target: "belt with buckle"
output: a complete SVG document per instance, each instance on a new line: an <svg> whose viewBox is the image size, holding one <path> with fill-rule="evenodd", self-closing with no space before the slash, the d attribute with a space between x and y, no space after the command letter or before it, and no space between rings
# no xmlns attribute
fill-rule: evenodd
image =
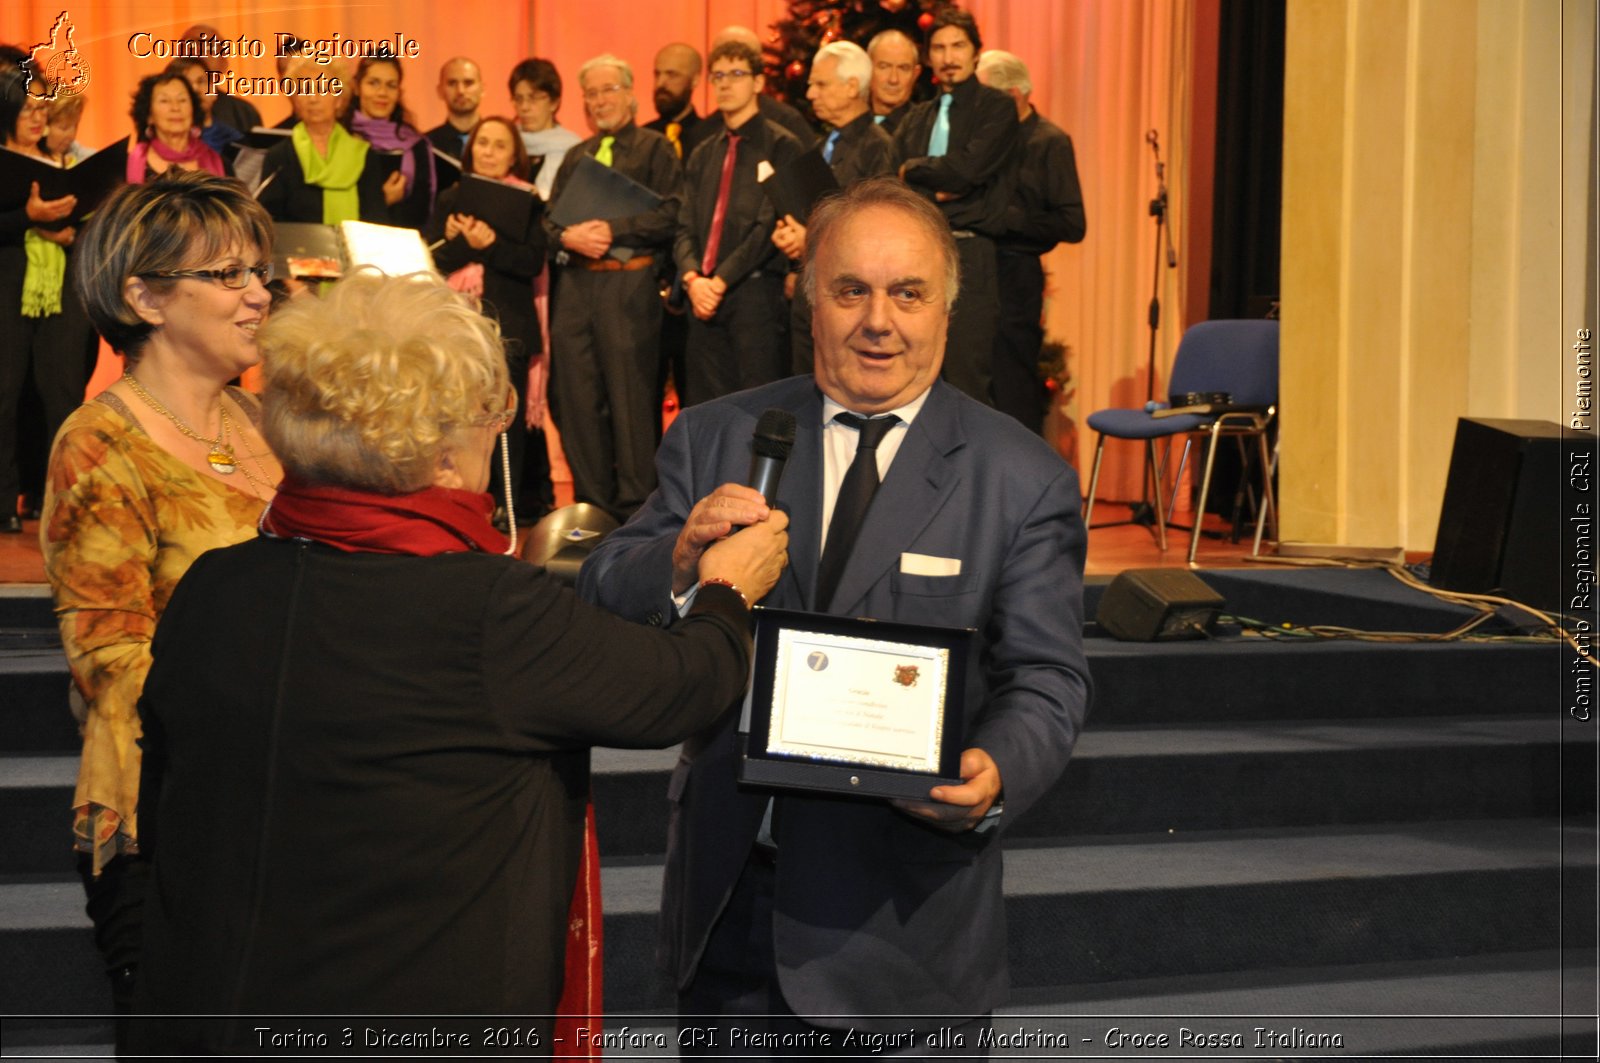
<svg viewBox="0 0 1600 1063"><path fill-rule="evenodd" d="M595 272L636 271L649 268L654 264L654 255L637 255L625 260L611 258L593 259L575 258L572 263L582 269Z"/></svg>

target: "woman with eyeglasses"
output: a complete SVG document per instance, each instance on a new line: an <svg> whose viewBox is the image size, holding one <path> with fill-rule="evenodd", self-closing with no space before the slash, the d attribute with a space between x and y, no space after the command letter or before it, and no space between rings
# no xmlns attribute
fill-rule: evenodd
<svg viewBox="0 0 1600 1063"><path fill-rule="evenodd" d="M434 262L452 288L479 300L500 325L511 379L522 415L515 419L508 430L509 476L502 470L498 475L497 500L507 494L507 478L515 517L531 525L554 504L543 432L529 433L529 363L545 350L535 308L533 283L545 263L546 237L533 201L518 232L458 209L471 175L502 183L527 194L531 201L538 193L529 181L530 161L511 119L499 117L482 118L470 134L463 162L464 181L444 191L424 236L434 247ZM545 401L542 385L531 399L541 410ZM532 462L528 472L535 483L529 486L523 470ZM542 384L542 372L534 378Z"/></svg>
<svg viewBox="0 0 1600 1063"><path fill-rule="evenodd" d="M198 559L162 619L141 707L146 731L142 808L152 870L137 1011L150 1014L516 1015L535 1028L554 1012L563 987L567 917L580 863L590 744L657 748L716 722L744 689L749 657L747 602L766 594L783 568L787 537L782 513L726 537L703 554L693 606L667 630L631 623L584 603L541 569L506 554L508 543L489 523L488 470L497 435L516 413L496 325L432 274L390 278L364 268L335 283L322 298L292 300L263 331L265 431L287 472L254 540ZM251 1027L149 1022L141 1049L162 1055L256 1045ZM219 631L250 651L219 653ZM547 1026L535 1051L553 1048Z"/></svg>
<svg viewBox="0 0 1600 1063"><path fill-rule="evenodd" d="M267 215L236 181L176 167L147 183L122 187L102 204L79 238L73 279L96 330L125 361L122 378L69 416L55 440L48 472L40 541L75 687L87 705L72 830L96 934L120 1012L127 1009L138 966L144 874L137 818L141 728L135 708L149 667L151 637L176 584L199 554L255 536L257 520L281 480L281 468L261 434L259 402L227 383L260 361L257 332L268 316L272 230ZM217 618L218 657L232 660L259 650L229 634L229 615L252 607L241 599Z"/></svg>
<svg viewBox="0 0 1600 1063"><path fill-rule="evenodd" d="M77 230L67 223L78 203L75 196L45 199L34 182L28 194L0 204L0 533L22 533L19 498L24 489L36 491L47 445L67 415L81 402L92 366L93 337L81 305L66 281ZM7 157L24 156L49 165L62 165L45 149L50 103L28 95L23 75L14 68L0 73L0 168ZM23 418L24 396L34 403L43 417ZM32 444L26 478L18 446ZM31 370L32 396L26 393Z"/></svg>

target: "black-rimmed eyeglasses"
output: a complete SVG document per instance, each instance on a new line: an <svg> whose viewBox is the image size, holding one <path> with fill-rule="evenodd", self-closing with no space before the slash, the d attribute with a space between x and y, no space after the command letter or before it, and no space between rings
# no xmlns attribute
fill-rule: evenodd
<svg viewBox="0 0 1600 1063"><path fill-rule="evenodd" d="M140 274L140 276L150 278L175 279L192 278L218 281L226 288L238 290L248 287L251 276L255 277L264 285L268 284L274 277L274 265L271 261L253 266L232 266L215 269L178 270L170 271L154 271Z"/></svg>

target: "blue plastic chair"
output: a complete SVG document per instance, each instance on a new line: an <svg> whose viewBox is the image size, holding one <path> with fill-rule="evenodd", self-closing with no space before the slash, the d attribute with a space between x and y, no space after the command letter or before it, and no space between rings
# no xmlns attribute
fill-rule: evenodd
<svg viewBox="0 0 1600 1063"><path fill-rule="evenodd" d="M1169 408L1179 405L1186 394L1228 393L1230 402L1209 412L1158 416L1150 410L1118 408L1097 411L1086 422L1098 435L1085 512L1086 526L1091 521L1106 437L1144 441L1148 469L1153 482L1159 549L1166 551L1166 510L1160 494L1165 461L1158 458L1155 441L1185 436L1185 447L1179 469L1179 480L1195 434L1206 433L1210 439L1202 475L1200 498L1188 553L1188 563L1195 561L1218 442L1223 435L1235 436L1243 456L1246 437L1257 439L1263 480L1252 554L1259 554L1266 519L1271 519L1276 538L1277 520L1272 480L1273 463L1267 441L1278 403L1279 335L1277 320L1219 320L1197 323L1185 332L1175 356L1169 388Z"/></svg>

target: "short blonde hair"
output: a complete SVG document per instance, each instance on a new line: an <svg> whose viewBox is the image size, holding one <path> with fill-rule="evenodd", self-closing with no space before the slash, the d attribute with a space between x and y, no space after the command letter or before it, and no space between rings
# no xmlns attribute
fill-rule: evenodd
<svg viewBox="0 0 1600 1063"><path fill-rule="evenodd" d="M502 411L510 383L498 326L431 273L392 277L362 268L333 285L321 298L302 297L275 311L260 335L265 375L263 434L287 471L301 480L393 494L409 493L430 486L442 459L460 445L463 434L486 414Z"/></svg>

